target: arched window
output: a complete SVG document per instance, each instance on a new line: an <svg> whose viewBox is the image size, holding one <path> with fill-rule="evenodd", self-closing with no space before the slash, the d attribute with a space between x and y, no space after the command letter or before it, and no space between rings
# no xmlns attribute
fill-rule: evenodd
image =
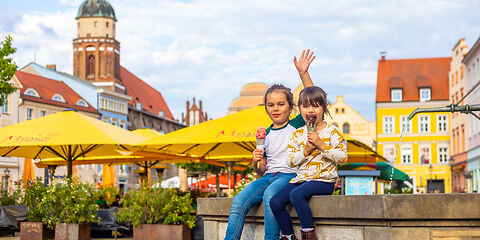
<svg viewBox="0 0 480 240"><path fill-rule="evenodd" d="M76 105L83 106L84 107L88 107L87 103L82 99L81 99L77 101Z"/></svg>
<svg viewBox="0 0 480 240"><path fill-rule="evenodd" d="M92 55L91 54L88 58L87 63L87 76L94 76L95 74L95 57Z"/></svg>
<svg viewBox="0 0 480 240"><path fill-rule="evenodd" d="M61 95L57 93L58 94L55 94L52 98L52 100L60 102L65 102L65 101L62 95Z"/></svg>
<svg viewBox="0 0 480 240"><path fill-rule="evenodd" d="M348 123L344 123L343 126L343 133L345 134L349 134L350 132L350 127Z"/></svg>
<svg viewBox="0 0 480 240"><path fill-rule="evenodd" d="M26 95L36 97L40 97L38 93L35 89L31 88L29 88L23 93Z"/></svg>

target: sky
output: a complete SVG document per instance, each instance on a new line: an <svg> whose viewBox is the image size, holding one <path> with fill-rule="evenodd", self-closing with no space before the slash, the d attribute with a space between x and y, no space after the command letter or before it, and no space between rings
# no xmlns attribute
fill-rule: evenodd
<svg viewBox="0 0 480 240"><path fill-rule="evenodd" d="M203 101L203 108L211 118L218 118L226 115L231 101L238 97L242 86L250 82L281 83L293 90L301 83L293 63L293 56L299 56L302 49L312 49L317 57L310 67L310 74L315 84L327 91L329 101L334 102L337 95L343 95L346 102L371 122L375 120L375 99L377 68L380 52L385 51L387 59L450 57L453 46L463 37L471 48L480 35L480 0L383 0L375 1L357 0L341 1L287 0L141 0L110 0L116 15L116 38L121 44L121 65L161 92L175 118L180 119L187 101L194 97ZM12 57L20 68L33 61L42 65L57 64L57 70L73 74L73 62L72 41L76 35L76 15L82 0L0 0L0 40L4 41L6 34L11 34L17 51Z"/></svg>

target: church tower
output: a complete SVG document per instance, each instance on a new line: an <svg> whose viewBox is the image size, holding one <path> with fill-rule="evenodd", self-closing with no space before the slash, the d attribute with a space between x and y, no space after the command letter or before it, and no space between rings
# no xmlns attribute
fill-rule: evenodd
<svg viewBox="0 0 480 240"><path fill-rule="evenodd" d="M120 44L115 38L115 25L117 20L112 6L105 0L85 0L80 6L76 17L77 23L77 37L73 41L74 75L115 92L125 93L125 89L120 78Z"/></svg>

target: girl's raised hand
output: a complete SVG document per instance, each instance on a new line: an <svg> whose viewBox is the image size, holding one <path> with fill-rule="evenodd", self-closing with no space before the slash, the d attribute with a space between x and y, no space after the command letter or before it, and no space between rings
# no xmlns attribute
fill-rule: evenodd
<svg viewBox="0 0 480 240"><path fill-rule="evenodd" d="M315 58L313 51L311 53L309 48L306 53L304 49L298 61L297 60L295 55L294 58L294 63L299 73L304 73L308 72L308 67L309 69L310 64Z"/></svg>

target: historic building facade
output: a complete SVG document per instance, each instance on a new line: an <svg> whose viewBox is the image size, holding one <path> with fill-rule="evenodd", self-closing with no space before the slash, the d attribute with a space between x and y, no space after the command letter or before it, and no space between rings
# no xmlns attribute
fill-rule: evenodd
<svg viewBox="0 0 480 240"><path fill-rule="evenodd" d="M232 100L232 101L228 110L228 114L234 113L243 110L260 105L260 104L264 104L264 96L269 87L267 84L259 82L252 82L254 83L249 83L242 87L240 91L240 96Z"/></svg>
<svg viewBox="0 0 480 240"><path fill-rule="evenodd" d="M480 120L470 114L467 117L468 132L467 130L467 168L468 172L467 176L468 180L468 192L480 192ZM466 72L466 91L470 91L480 80L480 38L478 38L475 44L465 56L462 62L465 66ZM466 103L471 105L480 103L480 87L478 86L467 96ZM479 112L474 112L478 117Z"/></svg>
<svg viewBox="0 0 480 240"><path fill-rule="evenodd" d="M468 192L468 184L465 178L465 174L468 172L466 164L467 156L467 143L465 135L468 131L467 119L468 117L465 113L455 112L450 114L450 127L451 137L450 148L452 157L451 159L453 192ZM468 52L467 47L465 43L465 39L461 38L455 45L452 50L452 60L450 64L449 79L449 91L450 103L457 104L459 100L463 98L467 90L466 85L465 66L462 61ZM464 100L460 105L466 104Z"/></svg>
<svg viewBox="0 0 480 240"><path fill-rule="evenodd" d="M449 150L450 140L450 113L421 113L416 115L412 121L408 121L408 115L418 107L434 107L445 106L449 104L448 81L448 76L451 58L398 59L388 60L383 55L378 65L376 100L377 151L391 161L396 167L410 176L415 192L443 192L448 193L452 192L451 172L449 162L450 154Z"/></svg>

